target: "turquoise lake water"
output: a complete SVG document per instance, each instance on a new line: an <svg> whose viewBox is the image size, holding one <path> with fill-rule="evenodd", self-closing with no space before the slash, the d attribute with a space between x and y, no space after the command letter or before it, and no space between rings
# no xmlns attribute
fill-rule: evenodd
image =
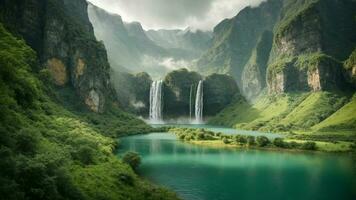
<svg viewBox="0 0 356 200"><path fill-rule="evenodd" d="M128 136L120 139L119 155L129 150L138 152L142 157L142 164L139 169L139 174L155 183L169 188L177 192L180 197L186 200L242 200L249 199L254 200L258 199L319 200L331 200L356 199L356 174L355 159L348 154L334 154L301 152L269 151L238 149L220 149L189 144L178 141L173 134L165 133L153 133L145 135Z"/></svg>

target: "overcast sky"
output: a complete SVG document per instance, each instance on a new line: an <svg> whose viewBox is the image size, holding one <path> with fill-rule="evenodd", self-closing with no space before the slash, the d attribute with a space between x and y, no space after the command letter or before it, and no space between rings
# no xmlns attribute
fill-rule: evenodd
<svg viewBox="0 0 356 200"><path fill-rule="evenodd" d="M210 30L222 20L226 18L230 18L236 15L240 10L249 5L255 6L264 0L89 0L90 2L112 13L115 13L121 15L124 21L129 22L136 21L140 22L145 29L170 29L191 27L195 29Z"/></svg>

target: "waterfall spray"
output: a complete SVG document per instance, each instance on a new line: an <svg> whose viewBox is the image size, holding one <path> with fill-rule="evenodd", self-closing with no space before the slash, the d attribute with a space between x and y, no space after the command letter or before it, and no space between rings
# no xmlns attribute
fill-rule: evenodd
<svg viewBox="0 0 356 200"><path fill-rule="evenodd" d="M162 89L163 81L161 80L157 80L159 81L153 81L151 85L150 92L150 104L149 117L151 121L156 122L161 122L162 120Z"/></svg>
<svg viewBox="0 0 356 200"><path fill-rule="evenodd" d="M202 123L203 121L203 82L204 81L200 80L197 88L195 104L195 121L198 123Z"/></svg>

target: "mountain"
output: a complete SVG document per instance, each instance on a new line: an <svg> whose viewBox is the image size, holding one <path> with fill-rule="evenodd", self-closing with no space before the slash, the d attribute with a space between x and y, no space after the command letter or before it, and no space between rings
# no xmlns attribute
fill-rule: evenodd
<svg viewBox="0 0 356 200"><path fill-rule="evenodd" d="M27 199L106 199L110 200L127 199L177 199L176 195L165 189L152 185L138 177L131 167L114 154L117 144L116 138L121 135L149 132L153 129L139 119L121 110L117 104L115 92L112 88L109 73L110 67L107 60L104 45L95 39L93 29L88 19L86 0L5 0L0 2L0 110L0 167L0 199L18 200Z"/></svg>
<svg viewBox="0 0 356 200"><path fill-rule="evenodd" d="M355 110L355 68L356 23L354 19L356 6L356 2L347 0L288 0L284 1L270 0L255 8L247 8L243 10L234 18L225 20L215 27L213 45L198 63L201 71L218 71L222 73L232 73L248 101L241 99L233 103L210 121L212 123L254 130L284 132L303 131L312 134L320 139L328 137L340 137L347 141L349 137L354 137L356 116L348 114ZM268 27L258 31L253 28L256 18L252 16L272 16ZM248 41L247 33L259 33L257 36ZM234 38L231 32L239 32ZM255 13L249 17L248 12ZM233 22L237 27L230 26ZM335 136L337 132L343 133Z"/></svg>
<svg viewBox="0 0 356 200"><path fill-rule="evenodd" d="M88 7L88 12L90 20L93 25L96 38L103 41L108 51L108 59L114 70L136 72L143 71L142 64L144 55L153 56L160 56L165 54L165 50L158 46L147 37L144 30L142 28L141 24L136 22L130 23L125 23L119 15L109 13L102 9L90 3Z"/></svg>
<svg viewBox="0 0 356 200"><path fill-rule="evenodd" d="M200 71L207 73L217 72L232 74L245 96L252 101L267 87L270 93L297 91L312 91L348 88L345 78L345 72L342 62L348 58L355 47L355 27L354 15L355 1L345 0L341 1L331 0L322 1L318 0L289 0L285 1L269 0L254 8L248 7L244 9L234 18L224 20L214 28L213 44L198 62L197 66Z"/></svg>
<svg viewBox="0 0 356 200"><path fill-rule="evenodd" d="M188 67L193 60L198 58L203 51L207 49L211 36L210 32L196 31L191 31L190 29L182 30L153 30L145 31L139 22L134 22L128 23L123 21L119 15L110 13L90 3L88 7L89 18L93 25L96 38L103 41L107 49L109 62L115 71L124 71L132 73L145 72L149 73L154 78L161 78L171 70L182 67Z"/></svg>
<svg viewBox="0 0 356 200"><path fill-rule="evenodd" d="M177 52L182 52L182 57L189 59L195 59L199 57L205 50L207 50L210 44L212 36L212 33L208 31L203 31L199 30L193 31L189 27L184 30L174 29L176 30L167 30L163 29L155 30L149 30L146 32L148 37L157 44L172 52L173 55L175 50Z"/></svg>
<svg viewBox="0 0 356 200"><path fill-rule="evenodd" d="M261 39L262 35L267 31L272 32L274 26L278 19L280 10L282 6L281 1L276 0L272 1L264 2L257 7L247 7L242 10L234 17L230 19L226 19L219 23L214 29L213 39L211 47L208 50L198 61L197 66L198 71L205 73L226 73L233 76L241 89L243 88L242 83L242 76L245 66L248 62L252 64L254 62L251 57L256 46ZM263 69L261 74L256 72L253 76L257 78L256 82L264 78ZM266 68L265 63L257 63L264 65L257 68ZM270 44L265 44L267 41L261 41L265 45L272 45ZM265 38L269 43L272 40ZM265 84L261 82L260 85Z"/></svg>
<svg viewBox="0 0 356 200"><path fill-rule="evenodd" d="M356 23L354 19L355 1L343 1L328 0L324 1L286 1L281 14L281 18L275 29L275 34L273 46L271 52L267 75L268 88L270 92L298 91L313 91L343 89L347 88L343 70L342 61L346 60L352 52L356 44Z"/></svg>
<svg viewBox="0 0 356 200"><path fill-rule="evenodd" d="M93 28L88 18L87 11L87 3L83 0L67 1L69 0L41 1L27 0L29 1L1 1L0 5L1 19L6 27L14 34L24 38L27 43L37 52L41 66L47 69L52 76L56 86L63 87L71 86L77 92L81 100L87 105L90 110L97 112L103 112L106 104L115 99L114 91L110 83L109 69L110 69L104 45L96 40L94 36Z"/></svg>

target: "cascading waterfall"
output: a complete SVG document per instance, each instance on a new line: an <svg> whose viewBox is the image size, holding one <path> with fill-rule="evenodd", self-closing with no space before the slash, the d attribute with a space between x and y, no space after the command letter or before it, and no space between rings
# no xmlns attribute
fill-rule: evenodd
<svg viewBox="0 0 356 200"><path fill-rule="evenodd" d="M199 123L203 122L203 82L204 81L200 80L197 88L195 104L195 120L198 124Z"/></svg>
<svg viewBox="0 0 356 200"><path fill-rule="evenodd" d="M192 119L192 106L193 100L192 102L193 92L193 83L190 87L190 91L189 102L189 118L191 122Z"/></svg>
<svg viewBox="0 0 356 200"><path fill-rule="evenodd" d="M151 121L158 122L162 121L162 89L163 81L161 80L157 80L159 81L153 81L151 85L150 92L150 104L149 117Z"/></svg>

